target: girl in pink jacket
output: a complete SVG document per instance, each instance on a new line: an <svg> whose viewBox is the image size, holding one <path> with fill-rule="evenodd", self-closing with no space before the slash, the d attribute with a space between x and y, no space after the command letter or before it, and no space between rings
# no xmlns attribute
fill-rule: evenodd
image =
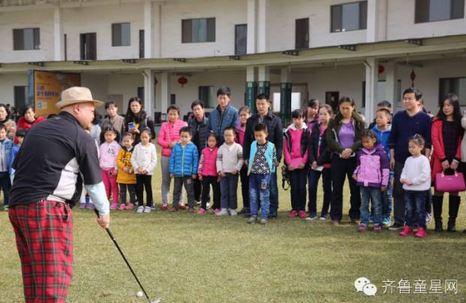
<svg viewBox="0 0 466 303"><path fill-rule="evenodd" d="M306 204L306 190L308 151L309 130L304 121L305 116L302 110L295 110L292 114L293 123L286 131L284 135L284 157L290 179L291 195L291 201L292 209L288 217L296 217L298 214L300 218L306 218L305 206Z"/></svg>
<svg viewBox="0 0 466 303"><path fill-rule="evenodd" d="M161 210L168 210L168 196L171 180L169 170L169 163L172 149L177 142L179 142L180 135L179 135L181 128L189 125L185 122L179 119L180 115L180 109L175 105L171 105L167 110L168 122L162 123L158 136L157 140L157 144L162 147L162 161L161 159L162 167L162 205ZM181 209L186 209L186 206L180 200L179 207ZM181 200L183 200L183 196L181 195Z"/></svg>
<svg viewBox="0 0 466 303"><path fill-rule="evenodd" d="M201 155L199 163L198 173L200 181L202 181L202 198L201 207L198 212L198 214L202 214L206 213L207 201L209 200L210 186L212 186L213 192L213 197L214 203L212 207L216 213L220 211L220 187L216 165L217 155L218 151L216 134L210 133L207 138L207 147L204 148Z"/></svg>
<svg viewBox="0 0 466 303"><path fill-rule="evenodd" d="M112 127L110 127L105 129L102 135L105 141L100 147L100 158L99 160L102 173L103 180L108 198L110 198L110 193L112 196L112 203L110 209L115 211L119 198L119 192L118 185L116 181L118 170L117 166L116 159L121 147L117 141L117 131Z"/></svg>

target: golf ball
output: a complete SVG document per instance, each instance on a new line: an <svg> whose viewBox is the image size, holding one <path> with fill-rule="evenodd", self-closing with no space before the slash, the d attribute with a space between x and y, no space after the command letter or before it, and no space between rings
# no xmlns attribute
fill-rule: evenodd
<svg viewBox="0 0 466 303"><path fill-rule="evenodd" d="M138 291L136 295L137 295L138 299L139 298L143 297L143 292L142 291Z"/></svg>

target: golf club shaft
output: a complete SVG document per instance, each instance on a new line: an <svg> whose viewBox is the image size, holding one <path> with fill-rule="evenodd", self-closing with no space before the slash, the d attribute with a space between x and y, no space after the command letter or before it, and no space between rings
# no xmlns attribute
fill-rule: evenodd
<svg viewBox="0 0 466 303"><path fill-rule="evenodd" d="M125 262L127 266L130 270L133 276L137 282L143 292L149 303L151 303L150 299L148 295L138 278L128 261L125 256L123 252L119 246L112 233L109 228L105 228L106 231L109 236L117 248L120 254ZM100 217L98 212L95 208L94 210L96 214L98 218L99 217Z"/></svg>

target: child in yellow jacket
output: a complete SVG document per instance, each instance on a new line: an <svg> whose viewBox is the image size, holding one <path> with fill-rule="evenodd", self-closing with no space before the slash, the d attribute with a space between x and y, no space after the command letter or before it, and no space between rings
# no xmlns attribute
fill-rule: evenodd
<svg viewBox="0 0 466 303"><path fill-rule="evenodd" d="M130 133L124 133L122 138L122 142L123 148L119 152L116 160L118 168L117 183L119 184L120 192L120 205L119 210L132 210L137 203L136 200L135 186L136 184L136 175L134 174L134 170L131 163L131 158L133 151L134 147L132 146L134 139ZM129 190L130 200L127 205L126 194Z"/></svg>

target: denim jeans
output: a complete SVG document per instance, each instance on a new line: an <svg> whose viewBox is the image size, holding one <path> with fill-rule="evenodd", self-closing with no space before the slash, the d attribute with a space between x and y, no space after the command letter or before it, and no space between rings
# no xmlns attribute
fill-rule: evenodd
<svg viewBox="0 0 466 303"><path fill-rule="evenodd" d="M391 217L392 207L392 187L393 183L394 173L390 172L389 177L388 185L387 186L387 190L384 192L382 192L382 217Z"/></svg>
<svg viewBox="0 0 466 303"><path fill-rule="evenodd" d="M318 183L321 176L323 180L323 189L324 193L323 198L323 203L321 213L321 217L327 217L330 205L331 197L331 189L332 191L331 182L332 182L331 175L331 168L324 168L323 171L318 171L311 169L309 169L308 177L309 181L309 205L308 205L310 216L316 215L317 211L317 197Z"/></svg>
<svg viewBox="0 0 466 303"><path fill-rule="evenodd" d="M237 196L238 174L234 175L230 173L226 173L226 177L221 177L220 182L221 202L221 209L228 208L236 210L237 206Z"/></svg>
<svg viewBox="0 0 466 303"><path fill-rule="evenodd" d="M361 205L360 209L361 219L361 224L368 225L369 221L369 214L370 216L369 205L372 200L374 211L374 225L382 226L382 197L383 193L380 190L380 188L368 187L360 187L361 197Z"/></svg>
<svg viewBox="0 0 466 303"><path fill-rule="evenodd" d="M270 181L271 175L250 174L249 179L249 190L250 210L251 216L256 217L258 216L258 210L259 198L261 202L261 218L267 219L270 205L270 191L271 193Z"/></svg>
<svg viewBox="0 0 466 303"><path fill-rule="evenodd" d="M290 180L291 190L291 202L292 210L299 211L305 211L306 201L306 191L307 171L307 167L301 169L296 169L288 172Z"/></svg>
<svg viewBox="0 0 466 303"><path fill-rule="evenodd" d="M278 211L279 205L279 197L277 181L277 175L276 170L275 172L270 174L270 214L274 216L276 216Z"/></svg>
<svg viewBox="0 0 466 303"><path fill-rule="evenodd" d="M406 216L405 214L406 221L406 225L412 227L415 223L420 227L426 228L426 212L425 208L426 204L426 197L428 193L427 191L411 191L405 190L405 194L404 194L406 206Z"/></svg>

